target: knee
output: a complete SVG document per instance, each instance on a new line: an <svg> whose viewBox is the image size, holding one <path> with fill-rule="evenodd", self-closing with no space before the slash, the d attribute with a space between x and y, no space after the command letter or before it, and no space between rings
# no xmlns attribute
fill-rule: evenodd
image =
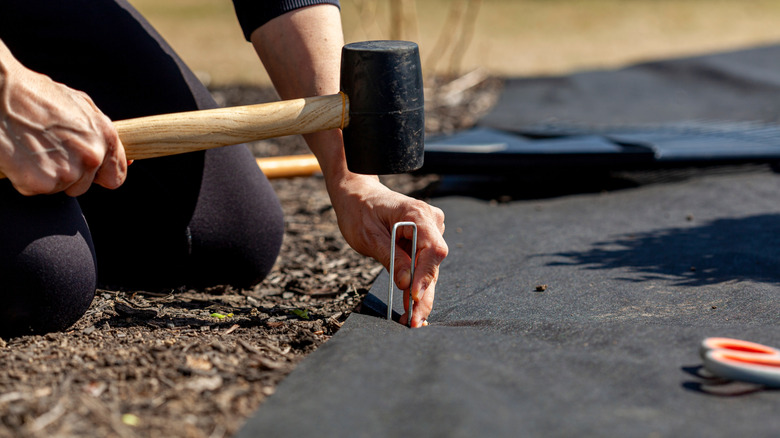
<svg viewBox="0 0 780 438"><path fill-rule="evenodd" d="M76 199L63 195L27 197L20 196L9 184L0 184L0 204L4 206L0 211L0 280L0 337L6 337L30 334L38 334L65 329L79 319L87 310L94 296L96 284L96 269L94 251L89 231Z"/></svg>
<svg viewBox="0 0 780 438"><path fill-rule="evenodd" d="M0 309L0 336L7 337L45 333L64 330L73 324L85 314L93 299L96 286L96 271L94 259L89 242L79 234L64 236L50 236L36 240L18 253L3 257L0 267L0 278L4 279L0 291L3 305Z"/></svg>
<svg viewBox="0 0 780 438"><path fill-rule="evenodd" d="M191 287L202 287L220 285L230 285L243 288L249 288L261 282L272 269L280 252L284 233L284 221L281 207L277 199L268 199L261 205L242 205L243 209L240 213L228 215L220 225L204 229L192 228L192 256L190 260L191 276Z"/></svg>
<svg viewBox="0 0 780 438"><path fill-rule="evenodd" d="M242 146L210 150L206 154L203 182L199 196L198 205L189 224L191 231L191 253L188 264L190 269L188 285L198 286L221 285L231 285L239 287L250 287L260 282L270 272L280 251L284 230L284 223L281 205L271 185L258 168L254 158L246 148Z"/></svg>

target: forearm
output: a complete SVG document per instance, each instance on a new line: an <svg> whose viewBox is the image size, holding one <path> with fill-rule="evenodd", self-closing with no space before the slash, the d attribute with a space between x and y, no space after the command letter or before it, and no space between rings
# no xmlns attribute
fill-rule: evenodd
<svg viewBox="0 0 780 438"><path fill-rule="evenodd" d="M282 99L286 99L339 93L340 57L343 44L343 38L339 9L331 5L320 5L303 8L278 17L256 30L251 36L252 42ZM369 178L362 175L352 174L347 170L340 129L305 135L307 143L320 162L331 195L335 187L354 179Z"/></svg>

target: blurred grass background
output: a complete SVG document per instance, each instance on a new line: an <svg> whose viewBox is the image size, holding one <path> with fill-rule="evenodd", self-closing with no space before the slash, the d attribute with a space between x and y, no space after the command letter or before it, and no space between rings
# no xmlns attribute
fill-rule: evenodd
<svg viewBox="0 0 780 438"><path fill-rule="evenodd" d="M341 0L346 42L372 39L401 38L419 42L425 74L459 75L480 67L495 75L505 76L557 74L577 70L620 66L645 60L706 53L780 42L780 0L418 0ZM268 80L250 44L245 41L236 20L230 0L130 0L162 34L192 68L213 85L238 84L269 84Z"/></svg>

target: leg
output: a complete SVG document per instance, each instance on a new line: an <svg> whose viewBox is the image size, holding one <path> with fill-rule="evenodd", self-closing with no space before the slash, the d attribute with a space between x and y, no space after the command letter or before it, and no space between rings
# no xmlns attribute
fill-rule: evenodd
<svg viewBox="0 0 780 438"><path fill-rule="evenodd" d="M157 159L134 163L126 184L113 192L95 186L79 199L93 234L98 258L100 284L111 287L160 289L183 286L198 287L230 284L240 287L248 287L262 280L272 267L281 245L283 222L280 204L267 180L258 169L249 151L244 146L223 148L202 154L188 154L175 160Z"/></svg>
<svg viewBox="0 0 780 438"><path fill-rule="evenodd" d="M80 318L89 306L94 296L96 279L95 259L89 232L76 200L65 195L32 197L24 197L18 194L6 180L0 183L0 278L3 282L0 286L0 336L5 337L63 330Z"/></svg>

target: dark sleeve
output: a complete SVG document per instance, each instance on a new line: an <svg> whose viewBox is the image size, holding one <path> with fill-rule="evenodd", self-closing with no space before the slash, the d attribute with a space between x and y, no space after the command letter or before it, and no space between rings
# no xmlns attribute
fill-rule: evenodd
<svg viewBox="0 0 780 438"><path fill-rule="evenodd" d="M319 4L330 4L340 7L339 0L233 0L233 2L237 17L246 38L248 42L253 31L269 21L287 12L304 7Z"/></svg>

